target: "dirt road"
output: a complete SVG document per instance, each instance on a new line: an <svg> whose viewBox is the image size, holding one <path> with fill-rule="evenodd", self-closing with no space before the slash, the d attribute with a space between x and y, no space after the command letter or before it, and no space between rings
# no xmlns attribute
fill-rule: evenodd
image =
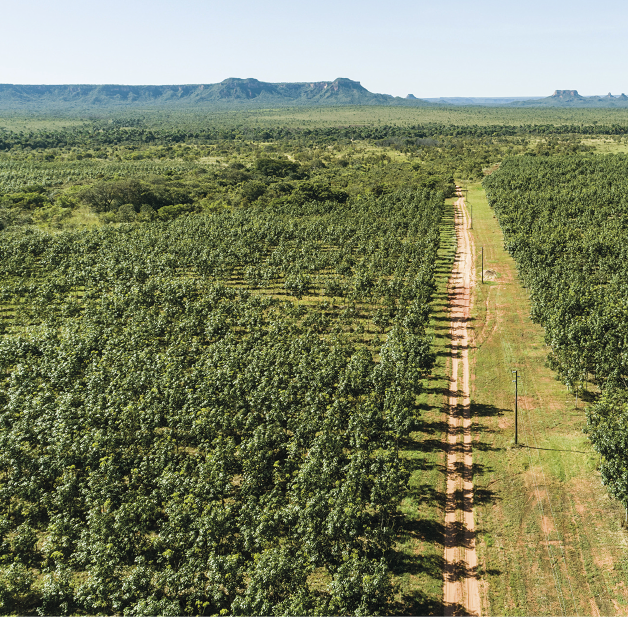
<svg viewBox="0 0 628 617"><path fill-rule="evenodd" d="M455 227L457 238L457 251L449 287L449 302L451 325L451 365L450 392L448 404L447 470L444 567L444 597L445 615L480 615L481 611L475 544L475 529L473 507L473 471L470 405L470 376L468 351L469 339L467 326L471 309L471 290L474 283L474 247L469 228L470 221L463 198L459 197L455 204Z"/></svg>

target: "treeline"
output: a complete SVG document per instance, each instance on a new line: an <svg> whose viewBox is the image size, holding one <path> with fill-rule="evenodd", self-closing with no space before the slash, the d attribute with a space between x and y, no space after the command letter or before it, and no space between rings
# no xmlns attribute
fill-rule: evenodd
<svg viewBox="0 0 628 617"><path fill-rule="evenodd" d="M595 448L602 456L601 473L610 493L628 505L628 156L620 154L604 156L573 156L544 159L524 157L508 160L484 182L490 204L494 209L505 236L506 247L515 259L523 282L530 290L533 320L544 326L547 344L551 347L549 362L564 382L578 392L592 382L600 388L602 395L587 411L587 432Z"/></svg>
<svg viewBox="0 0 628 617"><path fill-rule="evenodd" d="M111 123L99 121L68 129L19 132L0 130L0 152L17 148L45 149L78 146L102 147L117 144L152 145L172 145L184 143L213 144L222 141L246 140L250 141L271 140L302 140L331 143L339 141L362 140L380 140L394 138L413 140L442 136L459 137L479 137L539 135L628 135L628 125L611 124L607 125L548 124L544 125L527 124L519 125L477 125L463 126L435 123L420 125L367 125L301 128L295 127L256 127L244 124L233 126L213 126L193 129L170 127L160 129L138 126L137 118L129 121L128 126L120 126L122 121Z"/></svg>

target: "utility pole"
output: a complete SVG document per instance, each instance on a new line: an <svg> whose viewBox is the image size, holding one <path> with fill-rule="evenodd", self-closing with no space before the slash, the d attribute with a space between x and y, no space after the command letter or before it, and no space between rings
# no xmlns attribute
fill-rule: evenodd
<svg viewBox="0 0 628 617"><path fill-rule="evenodd" d="M483 245L481 248L481 279L482 285L484 282L484 256Z"/></svg>
<svg viewBox="0 0 628 617"><path fill-rule="evenodd" d="M473 227L473 208L472 204L469 203L470 213L470 228L472 231Z"/></svg>
<svg viewBox="0 0 628 617"><path fill-rule="evenodd" d="M515 378L513 381L515 384L515 445L519 444L518 443L518 374L517 370L510 371L515 374Z"/></svg>

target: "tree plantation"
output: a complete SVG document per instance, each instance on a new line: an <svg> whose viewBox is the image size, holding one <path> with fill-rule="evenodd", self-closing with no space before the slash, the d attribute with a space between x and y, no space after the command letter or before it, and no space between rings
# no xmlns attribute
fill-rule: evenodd
<svg viewBox="0 0 628 617"><path fill-rule="evenodd" d="M139 614L373 613L385 606L391 593L388 559L408 475L398 453L398 442L412 430L417 417L416 396L434 359L425 332L442 211L442 196L426 191L400 193L271 213L250 211L180 218L173 222L50 234L28 230L5 235L1 246L3 319L0 455L4 575L0 596L6 610L29 611L35 602L45 614L73 611ZM36 593L33 586L40 573L45 573Z"/></svg>
<svg viewBox="0 0 628 617"><path fill-rule="evenodd" d="M573 156L541 160L524 157L507 160L497 172L484 181L489 202L493 207L504 232L507 247L516 260L521 278L530 291L532 303L532 318L543 325L550 350L549 362L563 382L578 392L593 384L599 388L603 396L589 408L587 432L602 458L600 469L604 482L615 497L628 506L628 358L626 351L628 328L627 244L628 240L628 156L619 154L604 156Z"/></svg>
<svg viewBox="0 0 628 617"><path fill-rule="evenodd" d="M628 154L625 111L458 108L328 108L302 110L122 110L124 114L7 116L0 118L0 614L39 615L336 615L469 614L467 597L452 600L461 581L474 579L482 614L569 614L562 585L554 602L538 574L551 566L551 581L566 581L573 563L592 568L571 586L588 601L606 595L623 611L628 597L618 580L595 588L607 558L575 552L576 541L561 530L579 528L574 512L586 518L628 502L628 397L626 248ZM523 310L508 294L522 283L535 322L544 328L550 367L534 361L563 398L534 406L527 394L519 407L521 446L512 440L511 373L532 345L527 304L514 338L503 324ZM595 495L595 507L554 500L574 476L552 480L550 464L529 458L533 447L540 457L578 455L579 493ZM530 427L551 408L576 426L564 442L532 442ZM621 547L619 524L611 515L591 526ZM609 560L616 577L624 577L625 551ZM586 399L587 412L573 421L573 394ZM519 277L509 274L503 243L517 263ZM519 370L522 393L532 371ZM564 573L553 551L563 549ZM616 605L599 601L600 615Z"/></svg>

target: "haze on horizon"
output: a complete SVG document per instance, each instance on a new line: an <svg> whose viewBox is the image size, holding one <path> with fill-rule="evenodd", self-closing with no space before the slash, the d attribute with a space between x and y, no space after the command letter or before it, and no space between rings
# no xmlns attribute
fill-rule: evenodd
<svg viewBox="0 0 628 617"><path fill-rule="evenodd" d="M616 0L603 0L594 6L583 0L575 0L568 6L556 0L504 4L495 0L481 0L472 4L461 0L425 1L395 0L383 7L373 0L335 2L323 0L315 6L278 0L267 3L239 0L226 3L213 0L156 0L96 1L60 0L55 3L33 0L11 3L4 1L0 53L5 60L0 71L0 83L33 84L166 84L217 83L228 77L251 77L270 82L324 81L344 77L360 81L369 91L404 96L411 93L420 98L548 96L556 89L577 89L583 96L627 92L623 42L628 6Z"/></svg>

